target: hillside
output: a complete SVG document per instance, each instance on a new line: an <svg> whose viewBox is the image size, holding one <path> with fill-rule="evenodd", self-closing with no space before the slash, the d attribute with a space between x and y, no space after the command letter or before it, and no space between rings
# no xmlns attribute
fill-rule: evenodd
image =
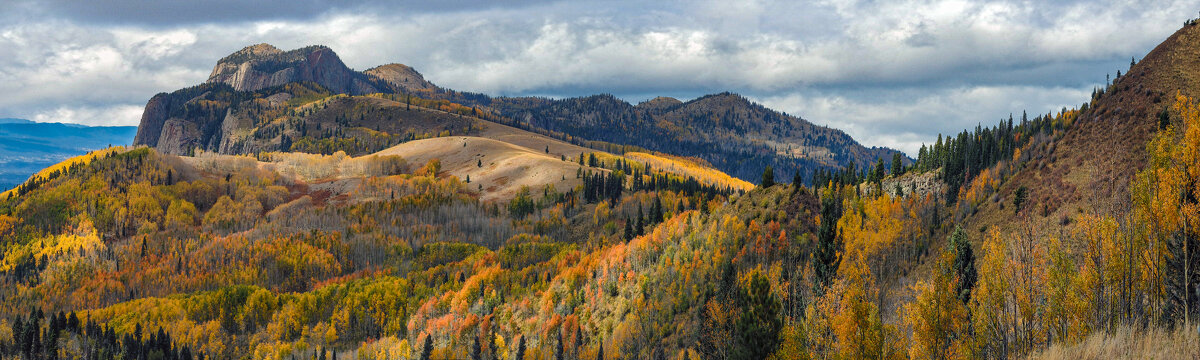
<svg viewBox="0 0 1200 360"><path fill-rule="evenodd" d="M496 335L512 339L528 321L557 323L557 318L530 305L568 278L581 285L584 279L561 262L606 256L611 246L654 231L655 225L719 208L729 193L684 184L664 173L654 171L655 182L615 193L609 170L563 161L551 155L488 138L442 137L408 142L376 154L361 156L273 153L253 157L202 152L185 158L144 147L106 149L90 157L55 167L54 175L30 184L21 196L0 199L2 301L10 306L0 312L0 345L23 339L4 335L24 329L10 319L38 319L28 308L54 309L103 325L82 324L63 329L105 345L87 325L127 334L164 327L156 339L213 357L282 358L320 344L345 356L383 346L396 351L418 334L436 334L442 354L460 354L463 336L437 318L448 316L479 320L478 312L525 314L507 320L487 314ZM604 315L569 329L587 332L595 345L615 332L598 324L619 319ZM328 304L332 312L271 307L265 314L242 309L265 300L286 308L307 300ZM532 186L503 207L481 198L502 197L521 183ZM309 319L280 328L273 315L300 310ZM617 161L613 155L600 154L606 166L648 171L638 163ZM446 299L444 293L471 298L451 310L433 305ZM461 173L491 184L480 190L453 175ZM577 186L576 170L600 183ZM324 334L336 328L339 341L320 335L310 339L300 333ZM441 171L420 161L443 158ZM568 172L564 186L540 187L545 181L558 182ZM528 343L548 349L549 336ZM102 346L101 354L128 354ZM599 283L588 285L592 292L606 291ZM374 307L349 305L367 299ZM489 161L478 169L473 159ZM638 234L628 233L636 221Z"/></svg>
<svg viewBox="0 0 1200 360"><path fill-rule="evenodd" d="M670 359L881 359L1195 357L1200 303L1200 36L1200 19L1191 21L1078 108L1051 109L949 134L922 148L914 162L889 149L864 148L842 133L725 93L685 101L661 97L635 105L607 95L568 99L494 98L439 88L410 67L393 63L361 72L348 69L328 48L316 46L286 52L261 43L220 60L209 82L152 98L133 146L111 147L71 158L45 169L0 198L0 358L241 359Z"/></svg>
<svg viewBox="0 0 1200 360"><path fill-rule="evenodd" d="M18 119L1 119L0 124L0 188L8 190L23 182L33 173L69 158L109 146L129 144L137 128L130 126L104 127L95 127L72 124L52 123L40 123Z"/></svg>
<svg viewBox="0 0 1200 360"><path fill-rule="evenodd" d="M765 165L773 166L779 174L790 175L797 170L807 178L817 169L841 167L852 163L862 168L880 159L891 160L894 149L864 147L840 130L815 125L803 119L766 108L736 94L724 93L705 96L685 102L667 98L657 98L635 106L609 95L603 95L558 100L518 98L498 98L490 103L499 113L535 128L568 134L579 138L632 145L656 151L703 159L725 172L744 180L757 181Z"/></svg>
<svg viewBox="0 0 1200 360"><path fill-rule="evenodd" d="M444 135L478 135L455 118L467 115L489 122L502 123L578 145L609 152L643 149L704 160L719 170L746 181L756 181L765 165L772 165L788 179L797 170L807 178L818 168L836 168L852 163L862 167L882 158L889 162L895 150L863 147L840 130L816 126L801 118L773 111L732 93L710 95L685 102L662 97L636 106L607 95L557 100L538 98L496 98L439 88L409 66L391 63L361 72L348 69L328 47L313 46L285 52L264 43L242 49L218 61L206 84L157 95L148 102L134 144L149 145L172 154L185 154L198 149L229 154L246 154L261 151L327 151L333 147L357 154L373 152L410 139ZM383 94L392 104L364 103L359 95ZM454 113L454 118L426 112L412 112L413 104ZM292 148L305 136L319 147ZM392 127L398 121L411 128ZM412 124L433 123L412 128Z"/></svg>
<svg viewBox="0 0 1200 360"><path fill-rule="evenodd" d="M422 164L434 159L439 159L442 171L461 179L470 179L469 187L478 187L483 195L480 200L510 199L523 187L537 189L548 184L557 189L567 190L583 184L577 176L577 170L582 169L575 162L562 160L557 156L504 142L480 137L444 137L407 142L379 152L378 155L397 155L413 163Z"/></svg>
<svg viewBox="0 0 1200 360"><path fill-rule="evenodd" d="M1160 117L1175 103L1177 94L1194 98L1200 94L1200 26L1185 26L1169 37L1104 89L1096 93L1071 126L1031 148L1025 150L1027 159L997 190L996 201L982 202L973 216L962 220L973 229L996 227L1011 231L1017 229L1024 220L1012 216L1011 202L1017 188L1027 188L1032 222L1065 224L1068 234L1082 217L1091 214L1118 214L1127 212L1132 204L1129 187L1138 171L1144 168L1147 161L1146 145L1160 127ZM1177 116L1170 120L1175 127L1182 126Z"/></svg>

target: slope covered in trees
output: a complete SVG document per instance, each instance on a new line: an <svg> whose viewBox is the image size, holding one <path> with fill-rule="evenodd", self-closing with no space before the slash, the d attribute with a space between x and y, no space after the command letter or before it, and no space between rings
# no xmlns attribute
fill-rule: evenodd
<svg viewBox="0 0 1200 360"><path fill-rule="evenodd" d="M576 169L573 180L560 173L558 183L519 187L511 197L486 198L469 156L444 163L414 150L365 156L257 151L234 155L200 151L184 157L147 147L113 148L57 166L0 202L0 357L228 358L493 359L617 359L1014 358L1088 354L1115 355L1110 344L1139 335L1162 344L1149 356L1200 357L1191 332L1200 313L1200 105L1185 65L1197 60L1165 61L1200 51L1200 29L1193 21L1081 107L961 133L928 146L911 168L901 156L816 173L814 185L775 183L777 177L801 174L764 165L754 177L761 185L750 190L697 159L629 151L602 152L567 146L571 131L508 132L519 153ZM345 97L307 83L273 88L303 99L290 105L307 119L277 135L304 130L300 124L346 121L336 109L422 108L437 126L456 126L458 120L509 119L423 89L428 98L391 94ZM660 99L638 106L662 124L694 120L683 103ZM944 192L897 190L899 178L932 174L945 183ZM739 131L787 132L781 127L757 127L751 106L742 114L718 119ZM246 94L216 83L188 91L215 103ZM527 98L526 110L557 102ZM711 140L731 135L718 131L693 134ZM528 146L552 137L566 139L540 148ZM460 148L454 142L440 152L449 159ZM727 96L693 101L734 102ZM609 148L636 149L627 144L605 143ZM226 104L261 100L251 95ZM1116 130L1135 138L1113 138ZM482 135L499 127L475 128Z"/></svg>
<svg viewBox="0 0 1200 360"><path fill-rule="evenodd" d="M530 127L568 134L577 138L638 146L651 150L703 159L726 173L747 181L756 180L763 167L770 166L787 175L799 171L808 179L816 169L845 166L852 163L862 167L882 158L891 159L896 150L863 147L842 131L815 125L801 118L771 110L735 94L724 93L701 97L687 102L657 101L651 104L635 106L609 95L602 95L558 100L519 98L495 98L488 105L507 117Z"/></svg>

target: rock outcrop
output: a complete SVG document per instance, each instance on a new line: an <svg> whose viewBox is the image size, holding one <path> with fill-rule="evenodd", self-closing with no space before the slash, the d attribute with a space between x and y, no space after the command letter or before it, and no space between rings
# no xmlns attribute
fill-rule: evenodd
<svg viewBox="0 0 1200 360"><path fill-rule="evenodd" d="M309 83L319 85L312 91L326 91L337 94L357 95L382 92L392 92L399 88L410 89L432 88L434 86L409 67L396 64L383 66L373 69L371 74L354 71L346 66L332 50L323 46L312 46L284 52L269 44L257 44L240 50L218 61L206 82L200 85L167 93L159 93L149 100L143 113L134 144L152 146L165 153L184 154L195 148L226 153L238 153L246 145L238 142L250 136L248 132L255 124L235 110L244 105L256 108L262 105L242 104L260 96L265 97L269 106L280 106L293 96L284 90L271 90L282 85L297 83Z"/></svg>
<svg viewBox="0 0 1200 360"><path fill-rule="evenodd" d="M228 84L238 91L253 91L282 85L292 82L314 82L334 92L354 95L379 92L378 88L372 84L367 76L348 68L330 48L322 46L312 46L284 52L268 44L259 44L245 48L218 61L207 82L216 82Z"/></svg>
<svg viewBox="0 0 1200 360"><path fill-rule="evenodd" d="M144 144L153 147L157 146L171 106L170 102L171 96L165 93L160 93L151 98L144 109L133 144L138 145Z"/></svg>
<svg viewBox="0 0 1200 360"><path fill-rule="evenodd" d="M394 63L375 67L364 72L366 75L371 76L388 84L400 90L408 91L437 89L434 84L424 79L422 75L409 66L401 64Z"/></svg>

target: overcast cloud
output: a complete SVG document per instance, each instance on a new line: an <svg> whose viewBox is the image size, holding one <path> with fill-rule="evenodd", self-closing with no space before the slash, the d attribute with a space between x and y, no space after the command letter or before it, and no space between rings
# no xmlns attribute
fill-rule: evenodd
<svg viewBox="0 0 1200 360"><path fill-rule="evenodd" d="M225 0L206 2L119 0L86 2L50 0L11 2L0 17L0 85L0 117L106 125L137 125L143 105L152 95L204 82L216 60L247 45L266 42L286 50L316 43L332 47L350 67L361 70L391 62L410 64L440 86L495 95L532 95L566 97L609 92L634 103L659 95L691 98L712 92L733 91L818 124L844 129L866 145L895 147L913 155L922 142L981 123L991 124L1013 112L1043 113L1082 103L1107 74L1126 69L1132 56L1139 58L1197 14L1200 0L1162 1L1111 0L1081 1L868 0L656 2L448 1L391 2L339 1L334 8L319 0L259 1Z"/></svg>

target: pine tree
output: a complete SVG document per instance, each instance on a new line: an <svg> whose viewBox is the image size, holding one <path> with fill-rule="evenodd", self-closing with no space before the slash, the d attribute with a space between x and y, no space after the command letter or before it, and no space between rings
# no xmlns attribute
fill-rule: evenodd
<svg viewBox="0 0 1200 360"><path fill-rule="evenodd" d="M433 348L432 339L431 335L426 335L423 345L421 350L419 360L430 360Z"/></svg>
<svg viewBox="0 0 1200 360"><path fill-rule="evenodd" d="M554 360L564 360L564 347L561 330L557 334L557 341L554 354Z"/></svg>
<svg viewBox="0 0 1200 360"><path fill-rule="evenodd" d="M818 231L816 249L814 253L814 269L816 277L814 284L817 288L816 293L821 293L833 278L838 268L840 247L837 238L838 233L837 222L842 215L841 202L836 196L829 196L822 199L820 222Z"/></svg>
<svg viewBox="0 0 1200 360"><path fill-rule="evenodd" d="M660 223L664 221L664 214L662 206L661 197L656 196L652 205L650 212L650 220L652 224L656 224Z"/></svg>
<svg viewBox="0 0 1200 360"><path fill-rule="evenodd" d="M639 203L637 221L635 229L636 231L636 236L641 236L645 234L645 226L643 208Z"/></svg>
<svg viewBox="0 0 1200 360"><path fill-rule="evenodd" d="M762 188L768 188L774 185L775 181L774 175L772 167L768 165L765 168L762 176L761 185Z"/></svg>
<svg viewBox="0 0 1200 360"><path fill-rule="evenodd" d="M894 178L900 176L903 172L902 158L900 152L894 152L893 155L891 165L891 174Z"/></svg>
<svg viewBox="0 0 1200 360"><path fill-rule="evenodd" d="M957 275L958 282L955 290L958 298L965 303L969 302L971 293L978 278L973 250L966 233L961 226L956 226L955 230L950 237L949 242L955 254L954 265L954 269Z"/></svg>
<svg viewBox="0 0 1200 360"><path fill-rule="evenodd" d="M524 360L526 350L525 337L526 336L522 335L519 340L514 357L514 360Z"/></svg>
<svg viewBox="0 0 1200 360"><path fill-rule="evenodd" d="M477 333L474 338L470 352L470 356L471 360L482 360L480 338Z"/></svg>
<svg viewBox="0 0 1200 360"><path fill-rule="evenodd" d="M1014 192L1013 200L1014 214L1019 214L1027 200L1028 193L1028 189L1024 186L1019 186Z"/></svg>
<svg viewBox="0 0 1200 360"><path fill-rule="evenodd" d="M625 220L624 232L623 237L626 242L630 241L634 236L634 231L632 225L632 221L628 219Z"/></svg>

